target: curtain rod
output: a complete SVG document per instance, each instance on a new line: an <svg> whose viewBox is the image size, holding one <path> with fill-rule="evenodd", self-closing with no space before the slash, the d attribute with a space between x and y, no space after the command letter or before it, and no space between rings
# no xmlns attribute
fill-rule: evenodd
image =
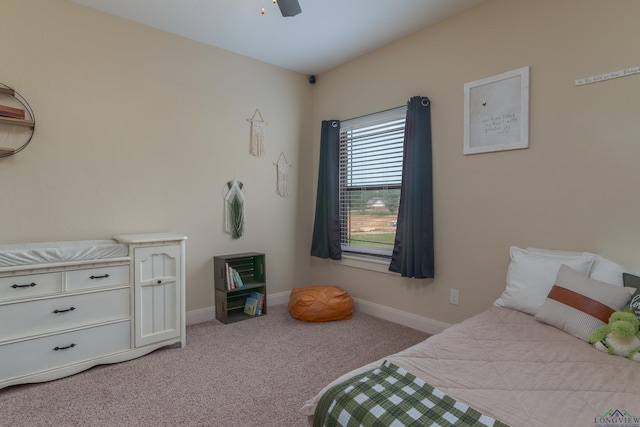
<svg viewBox="0 0 640 427"><path fill-rule="evenodd" d="M364 118L369 116L383 113L394 110L400 108L408 106L406 104L400 106L389 108L385 110L380 111L359 116L350 118L348 119L343 119L346 120L352 120Z"/></svg>

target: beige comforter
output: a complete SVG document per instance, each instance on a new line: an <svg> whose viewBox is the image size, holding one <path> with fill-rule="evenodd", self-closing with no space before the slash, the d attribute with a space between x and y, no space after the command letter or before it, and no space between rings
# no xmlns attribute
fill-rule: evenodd
<svg viewBox="0 0 640 427"><path fill-rule="evenodd" d="M640 417L640 363L599 352L589 344L553 327L539 322L530 315L506 308L494 307L418 344L385 359L404 368L452 397L469 405L512 426L592 427L605 422L601 418L611 410L625 411L633 416ZM301 414L312 416L319 398L328 387L346 378L379 365L379 360L343 376L327 386L301 408Z"/></svg>

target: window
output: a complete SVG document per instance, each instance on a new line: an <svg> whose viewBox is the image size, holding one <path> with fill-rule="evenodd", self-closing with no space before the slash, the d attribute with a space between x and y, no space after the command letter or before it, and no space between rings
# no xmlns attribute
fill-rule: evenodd
<svg viewBox="0 0 640 427"><path fill-rule="evenodd" d="M403 148L406 106L397 108L341 122L340 135L339 201L341 246L344 252L390 257L393 250L402 179Z"/></svg>

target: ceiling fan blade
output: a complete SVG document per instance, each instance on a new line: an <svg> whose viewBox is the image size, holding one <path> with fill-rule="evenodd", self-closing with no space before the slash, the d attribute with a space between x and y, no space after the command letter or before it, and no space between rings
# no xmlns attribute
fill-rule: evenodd
<svg viewBox="0 0 640 427"><path fill-rule="evenodd" d="M299 4L298 0L277 0L277 3L281 11L283 17L287 17L294 16L301 13L301 8Z"/></svg>

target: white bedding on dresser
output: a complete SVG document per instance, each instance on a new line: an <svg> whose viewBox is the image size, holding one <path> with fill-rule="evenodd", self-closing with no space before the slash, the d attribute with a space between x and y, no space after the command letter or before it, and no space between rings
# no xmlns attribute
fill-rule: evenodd
<svg viewBox="0 0 640 427"><path fill-rule="evenodd" d="M493 307L488 310L427 339L417 345L346 374L327 386L301 408L301 414L312 416L323 392L333 385L351 376L379 366L384 359L400 366L452 397L469 405L514 427L537 426L594 426L594 420L610 410L624 410L635 416L640 416L640 363L599 352L589 344L551 326L539 322L531 315L507 308Z"/></svg>
<svg viewBox="0 0 640 427"><path fill-rule="evenodd" d="M61 262L83 260L123 257L128 255L128 246L125 244L120 244L114 240L84 240L82 241L74 241L54 242L0 245L0 267Z"/></svg>

